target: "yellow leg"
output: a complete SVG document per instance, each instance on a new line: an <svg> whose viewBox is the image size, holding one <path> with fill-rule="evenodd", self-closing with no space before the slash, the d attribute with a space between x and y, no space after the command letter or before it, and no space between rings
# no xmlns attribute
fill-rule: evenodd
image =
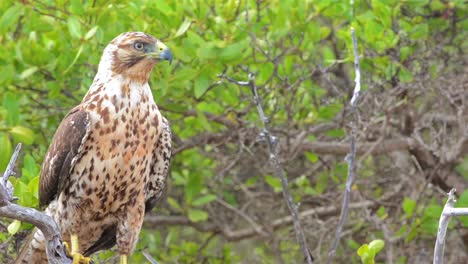
<svg viewBox="0 0 468 264"><path fill-rule="evenodd" d="M69 248L67 243L64 243L66 247L67 251L68 254L69 252L73 259L73 264L90 264L91 259L80 254L79 245L79 240L77 235L76 234L72 234L71 237L71 251Z"/></svg>
<svg viewBox="0 0 468 264"><path fill-rule="evenodd" d="M121 255L120 258L120 264L128 264L127 259L127 255Z"/></svg>
<svg viewBox="0 0 468 264"><path fill-rule="evenodd" d="M72 255L76 254L80 252L79 245L79 240L77 235L76 234L72 234L71 237L71 253Z"/></svg>

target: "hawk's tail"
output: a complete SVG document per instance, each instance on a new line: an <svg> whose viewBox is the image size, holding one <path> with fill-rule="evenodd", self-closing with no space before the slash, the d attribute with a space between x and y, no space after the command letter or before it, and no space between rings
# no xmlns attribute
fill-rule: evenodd
<svg viewBox="0 0 468 264"><path fill-rule="evenodd" d="M48 264L47 256L45 250L45 239L41 231L36 228L34 228L32 232L28 237L25 242L14 264L27 264L31 263L38 264Z"/></svg>

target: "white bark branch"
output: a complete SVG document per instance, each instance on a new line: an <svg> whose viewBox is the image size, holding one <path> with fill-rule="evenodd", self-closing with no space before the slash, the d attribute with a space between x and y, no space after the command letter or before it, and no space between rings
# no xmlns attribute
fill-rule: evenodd
<svg viewBox="0 0 468 264"><path fill-rule="evenodd" d="M459 216L468 215L468 208L454 208L455 201L455 189L451 189L448 195L448 199L445 205L440 218L439 222L439 226L435 245L433 263L436 264L444 264L444 256L445 238L450 219L453 216Z"/></svg>
<svg viewBox="0 0 468 264"><path fill-rule="evenodd" d="M2 180L0 183L0 216L25 222L31 223L42 231L47 242L46 249L49 264L71 264L72 260L67 255L64 247L62 241L58 226L52 218L44 213L31 208L28 208L12 203L14 199L13 194L13 187L9 181L9 177L14 174L13 169L18 155L21 148L21 144L18 144L3 175Z"/></svg>
<svg viewBox="0 0 468 264"><path fill-rule="evenodd" d="M361 84L360 83L360 71L359 56L357 46L357 41L354 28L351 28L351 33L354 55L355 77L355 86L353 96L350 102L353 113L354 111L355 121L351 121L351 134L350 153L347 155L346 160L348 164L348 172L345 192L343 198L342 207L338 225L336 231L334 240L331 248L329 252L326 264L330 264L335 254L338 243L340 239L342 229L346 220L347 215L350 201L351 189L354 179L354 174L356 151L355 137L357 130L358 115L356 105L357 101L359 98Z"/></svg>

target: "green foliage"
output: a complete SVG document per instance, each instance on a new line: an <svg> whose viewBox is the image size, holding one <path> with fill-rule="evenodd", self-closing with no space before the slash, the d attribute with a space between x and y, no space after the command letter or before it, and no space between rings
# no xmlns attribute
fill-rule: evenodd
<svg viewBox="0 0 468 264"><path fill-rule="evenodd" d="M468 208L468 190L465 190L460 196L457 202L455 207L461 207ZM457 220L461 222L464 227L467 228L468 226L468 216L459 216L461 217L457 217Z"/></svg>
<svg viewBox="0 0 468 264"><path fill-rule="evenodd" d="M19 179L11 178L19 204L31 207L38 207L38 186L40 165L56 128L68 111L81 100L94 79L101 52L107 43L120 33L128 31L144 31L159 37L174 53L174 65L159 64L154 69L150 83L156 101L171 124L177 153L173 159L167 198L158 204L157 214L185 217L203 227L222 223L222 227L244 230L251 227L244 219L223 211L215 200L221 199L249 215L263 226L269 227L272 221L288 214L281 199L282 185L269 166L267 152L256 138L259 131L259 118L247 87L241 87L221 79L222 74L243 81L247 80L247 69L255 74L255 80L274 134L289 145L286 152L279 155L296 202L304 209L330 205L343 189L348 168L339 154L331 161L329 156L311 152L300 153L294 145L297 137L314 126L334 124L324 132L305 134L304 142L321 141L346 142L349 131L345 121L348 117L347 108L354 75L352 46L348 28L355 27L358 38L365 102L389 99L372 96L378 91L392 91L393 95L403 86L417 82L428 72L433 79L441 74L439 64L450 70L446 58L458 58L460 50L466 50L468 21L463 18L467 8L465 1L416 0L404 1L385 0L355 1L322 0L256 1L252 0L164 1L139 0L135 1L19 1L7 0L0 3L0 173L5 169L15 145L19 142L25 143L18 165ZM272 232L271 241L279 240L278 253L271 249L271 244L254 241L228 241L207 232L195 231L193 225L144 229L138 247L145 248L163 263L270 263L282 257L284 263L297 263L303 260L291 234ZM433 238L442 203L434 199L422 207L406 193L401 199L402 210L395 216L395 209L385 204L376 213L380 219L395 220L391 227L397 235L407 235L404 243L411 243L421 235ZM384 175L393 173L379 171L376 164L383 161L370 156L362 165L360 173L366 182L356 182L356 188L377 200L389 186L374 181ZM372 263L376 253L383 248L383 241L378 240L358 249L363 263ZM393 110L384 113L373 109L362 109L362 120L370 119L378 123ZM420 98L391 98L390 104L402 106L407 101L414 101L414 111L425 111ZM360 243L350 238L340 257L352 255ZM458 172L467 178L466 159L456 167ZM364 128L358 143L374 135ZM131 259L135 263L144 262L139 250ZM466 191L460 198L459 205L466 205ZM414 226L401 225L401 221L406 223L414 216ZM317 239L310 242L316 248L326 249L328 245L316 246ZM112 254L106 252L101 255L102 259L108 259ZM16 221L9 230L18 231ZM6 241L8 236L0 236L0 242ZM430 91L417 94L432 96ZM464 225L468 225L465 218L459 218ZM433 55L432 49L442 53Z"/></svg>
<svg viewBox="0 0 468 264"><path fill-rule="evenodd" d="M377 253L381 251L384 247L385 243L384 241L379 239L380 240L374 240L372 241L368 244L364 244L357 250L357 254L361 257L361 262L364 264L375 264L375 257Z"/></svg>

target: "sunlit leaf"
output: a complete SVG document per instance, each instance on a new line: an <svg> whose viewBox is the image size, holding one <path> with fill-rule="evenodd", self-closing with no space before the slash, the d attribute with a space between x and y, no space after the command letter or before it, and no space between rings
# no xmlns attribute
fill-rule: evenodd
<svg viewBox="0 0 468 264"><path fill-rule="evenodd" d="M10 224L8 225L7 229L9 234L11 235L15 235L19 230L21 226L21 221L17 220L15 220Z"/></svg>
<svg viewBox="0 0 468 264"><path fill-rule="evenodd" d="M196 222L205 221L207 218L208 220L208 213L202 210L196 209L189 209L188 212L188 217L192 222Z"/></svg>
<svg viewBox="0 0 468 264"><path fill-rule="evenodd" d="M207 90L209 86L210 82L208 73L206 72L202 72L195 81L194 92L194 94L196 98L200 98Z"/></svg>
<svg viewBox="0 0 468 264"><path fill-rule="evenodd" d="M280 192L282 191L282 187L281 180L275 177L270 175L266 175L265 177L265 181L272 187L275 192Z"/></svg>
<svg viewBox="0 0 468 264"><path fill-rule="evenodd" d="M370 242L368 246L370 249L374 250L375 253L377 253L381 251L384 247L385 246L385 242L382 240L378 239Z"/></svg>
<svg viewBox="0 0 468 264"><path fill-rule="evenodd" d="M185 19L182 24L181 24L174 37L175 37L175 38L180 36L184 34L189 28L191 24L191 20L187 19Z"/></svg>
<svg viewBox="0 0 468 264"><path fill-rule="evenodd" d="M34 66L35 67L32 67L28 69L27 69L20 74L19 78L21 79L25 79L29 77L35 73L36 71L37 73L38 67Z"/></svg>
<svg viewBox="0 0 468 264"><path fill-rule="evenodd" d="M32 144L34 140L34 132L30 129L26 127L22 126L16 126L12 128L11 128L10 132L14 137L17 142L20 142L25 144L28 145Z"/></svg>
<svg viewBox="0 0 468 264"><path fill-rule="evenodd" d="M12 152L12 148L11 143L9 139L6 134L0 132L0 173L4 172L8 164L11 157Z"/></svg>
<svg viewBox="0 0 468 264"><path fill-rule="evenodd" d="M404 212L406 213L407 217L410 217L413 213L416 205L416 201L412 200L407 197L405 197L403 203L402 207Z"/></svg>
<svg viewBox="0 0 468 264"><path fill-rule="evenodd" d="M216 195L210 194L206 195L205 195L196 199L192 202L192 205L197 206L202 206L209 203L217 199Z"/></svg>
<svg viewBox="0 0 468 264"><path fill-rule="evenodd" d="M93 37L96 33L98 29L98 26L95 26L89 30L86 34L85 36L85 40L87 40Z"/></svg>
<svg viewBox="0 0 468 264"><path fill-rule="evenodd" d="M5 11L2 15L0 19L0 32L6 32L7 29L16 22L21 15L21 5L17 4L18 5L13 5Z"/></svg>
<svg viewBox="0 0 468 264"><path fill-rule="evenodd" d="M73 16L70 16L67 21L67 23L68 29L72 37L76 38L80 38L82 33L81 26L80 22L78 18Z"/></svg>

